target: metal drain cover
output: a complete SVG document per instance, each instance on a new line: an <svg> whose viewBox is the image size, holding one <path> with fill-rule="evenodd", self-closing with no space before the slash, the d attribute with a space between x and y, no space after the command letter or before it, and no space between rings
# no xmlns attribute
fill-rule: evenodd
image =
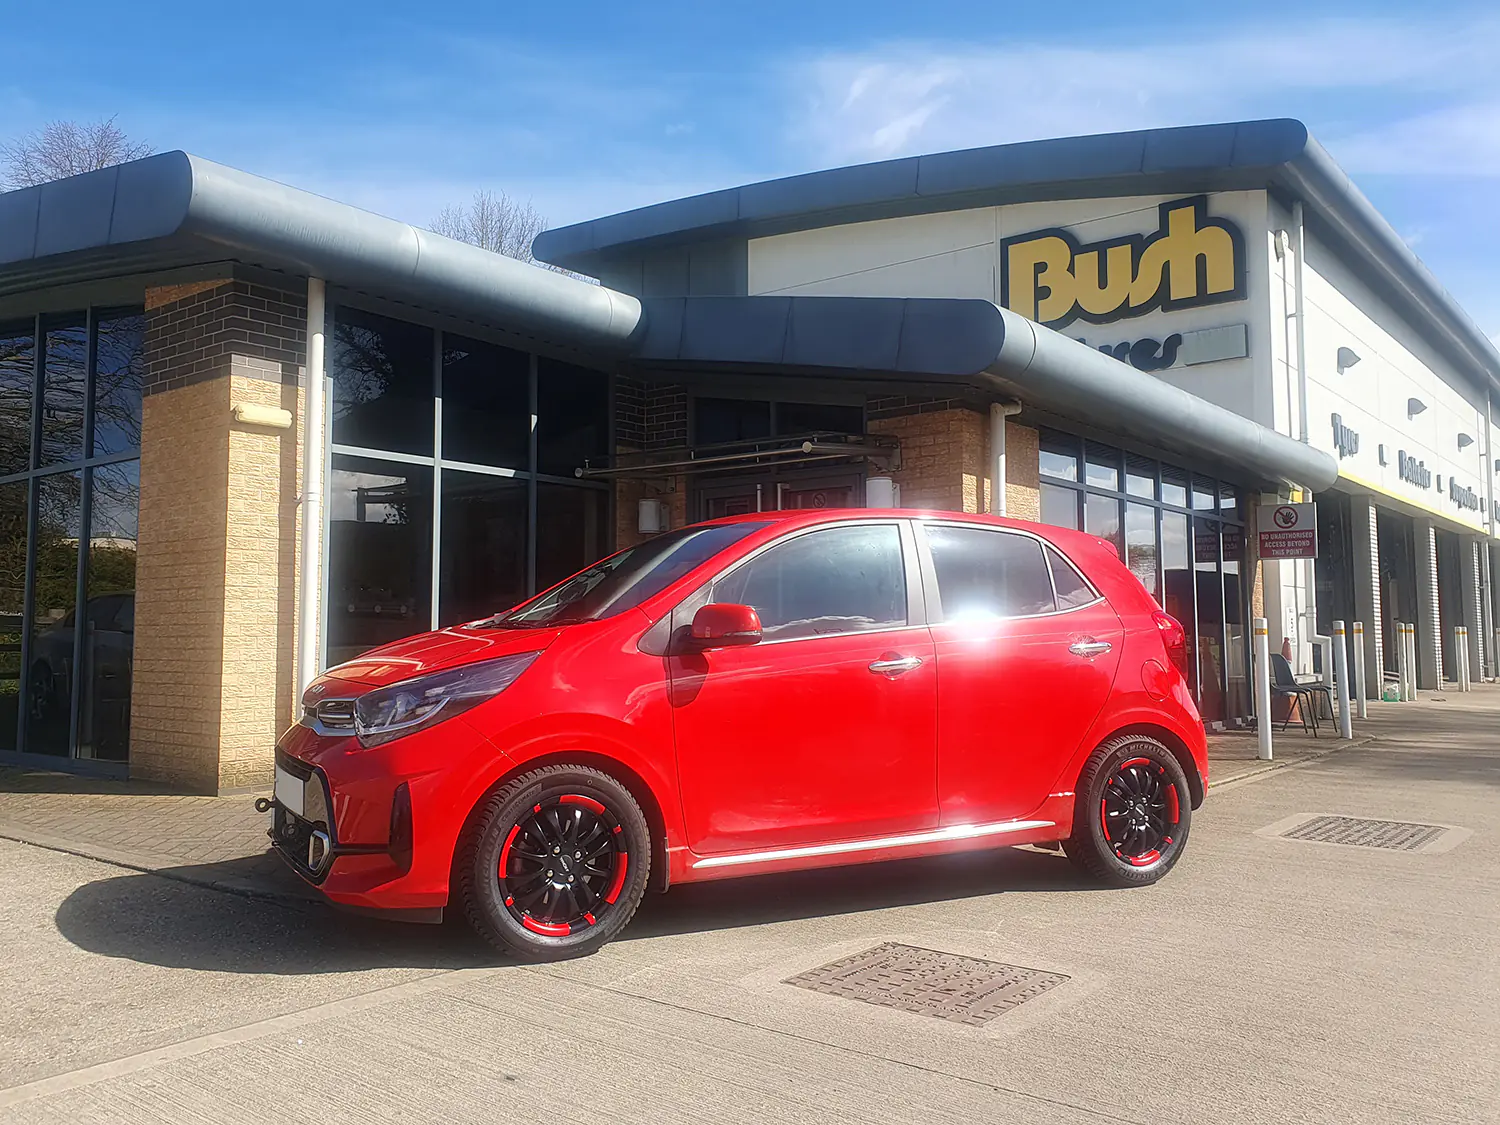
<svg viewBox="0 0 1500 1125"><path fill-rule="evenodd" d="M1449 851L1469 835L1469 830L1452 826L1326 814L1303 814L1294 815L1258 831L1258 835L1309 842L1427 854Z"/></svg>
<svg viewBox="0 0 1500 1125"><path fill-rule="evenodd" d="M896 943L886 943L787 979L786 984L962 1024L979 1025L1069 979L1063 975Z"/></svg>

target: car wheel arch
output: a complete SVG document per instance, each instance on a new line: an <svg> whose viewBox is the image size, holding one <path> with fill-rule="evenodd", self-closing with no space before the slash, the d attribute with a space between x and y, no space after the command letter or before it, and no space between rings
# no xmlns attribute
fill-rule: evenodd
<svg viewBox="0 0 1500 1125"><path fill-rule="evenodd" d="M1095 741L1084 758L1084 765L1094 749L1113 738L1126 735L1143 735L1157 739L1170 750L1181 766L1187 779L1191 798L1191 807L1195 810L1200 807L1206 794L1206 788L1196 762L1185 741L1175 732L1163 725L1146 721L1126 724L1111 730ZM1080 764L1079 773L1084 768Z"/></svg>

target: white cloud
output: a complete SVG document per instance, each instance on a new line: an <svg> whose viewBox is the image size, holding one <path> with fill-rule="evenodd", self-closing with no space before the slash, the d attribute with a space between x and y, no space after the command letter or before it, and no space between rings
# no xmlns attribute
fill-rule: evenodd
<svg viewBox="0 0 1500 1125"><path fill-rule="evenodd" d="M1433 169L1500 175L1500 68L1494 66L1500 19L1480 17L1466 21L1320 20L1276 32L1241 27L1173 42L1131 42L1109 47L1072 47L1050 42L1002 42L989 45L899 44L862 52L835 51L801 62L791 73L792 90L805 111L794 137L827 164L1014 141L1272 115L1320 118L1323 138L1351 171Z"/></svg>

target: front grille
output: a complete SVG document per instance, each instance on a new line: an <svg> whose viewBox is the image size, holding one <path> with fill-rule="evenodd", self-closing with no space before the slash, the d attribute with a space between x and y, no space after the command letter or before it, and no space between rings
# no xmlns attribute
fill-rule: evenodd
<svg viewBox="0 0 1500 1125"><path fill-rule="evenodd" d="M307 725L317 725L330 730L354 730L354 701L345 699L330 699L304 708L304 719Z"/></svg>

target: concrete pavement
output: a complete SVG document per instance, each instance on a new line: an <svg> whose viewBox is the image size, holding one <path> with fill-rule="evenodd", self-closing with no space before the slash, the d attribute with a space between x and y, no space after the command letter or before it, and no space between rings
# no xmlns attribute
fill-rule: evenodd
<svg viewBox="0 0 1500 1125"><path fill-rule="evenodd" d="M1162 884L1142 891L1096 891L1057 856L1027 849L686 887L649 900L625 939L586 960L533 968L501 965L459 929L373 924L294 901L263 901L191 884L193 863L166 879L55 851L0 841L0 1122L495 1120L515 1115L636 1121L1339 1122L1492 1122L1500 1119L1500 859L1500 688L1443 701L1380 708L1361 732L1375 739L1217 787L1195 821L1188 855ZM786 977L889 940L1064 974L1068 981L975 1029L788 986ZM1255 832L1298 811L1461 825L1474 833L1451 852L1426 855L1268 839Z"/></svg>

